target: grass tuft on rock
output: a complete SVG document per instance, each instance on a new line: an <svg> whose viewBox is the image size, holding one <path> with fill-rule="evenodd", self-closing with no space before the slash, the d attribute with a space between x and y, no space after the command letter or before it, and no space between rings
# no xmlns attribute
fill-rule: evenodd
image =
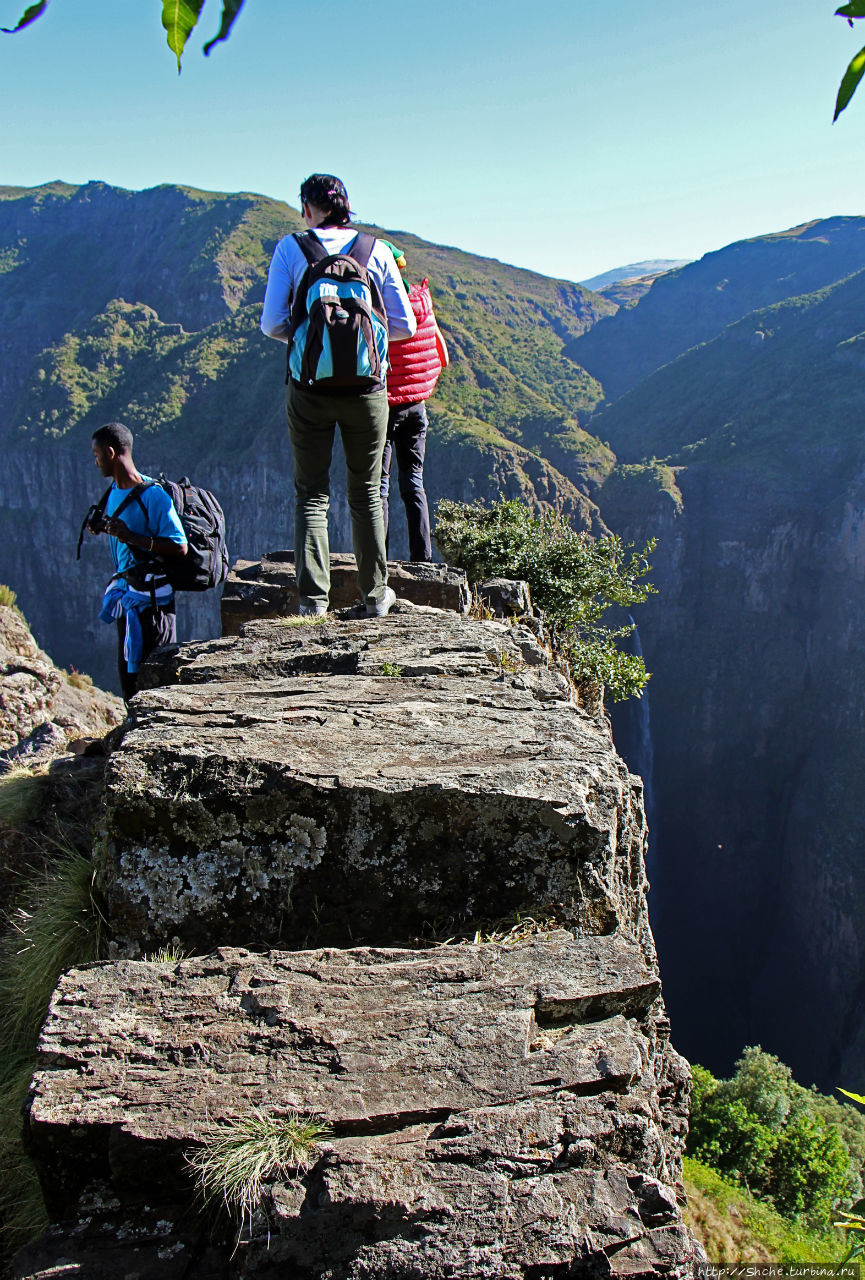
<svg viewBox="0 0 865 1280"><path fill-rule="evenodd" d="M10 918L8 931L0 942L0 1001L8 1011L0 1036L0 1057L5 1058L17 1053L31 1054L59 976L68 969L97 959L100 953L102 917L93 895L93 864L76 849L62 849L43 875L38 878L26 900Z"/></svg>
<svg viewBox="0 0 865 1280"><path fill-rule="evenodd" d="M241 1224L249 1222L262 1200L266 1183L276 1178L297 1176L308 1168L317 1143L329 1134L329 1128L315 1117L303 1117L294 1113L279 1117L270 1116L255 1108L247 1115L215 1125L205 1139L204 1146L186 1158L194 1173L198 1192L206 1205L220 1205Z"/></svg>
<svg viewBox="0 0 865 1280"><path fill-rule="evenodd" d="M33 1068L33 1058L38 1034L59 977L65 970L99 958L102 918L93 895L93 867L89 860L72 848L62 848L45 871L35 878L24 904L14 913L0 942L0 1006L6 1012L0 1028L0 1236L8 1249L15 1249L41 1233L48 1226L38 1178L22 1143L23 1109Z"/></svg>
<svg viewBox="0 0 865 1280"><path fill-rule="evenodd" d="M85 672L80 671L73 666L68 669L63 671L63 675L68 685L83 691L89 691L93 689L93 680L91 676Z"/></svg>
<svg viewBox="0 0 865 1280"><path fill-rule="evenodd" d="M322 626L329 621L333 621L333 617L326 614L320 615L289 615L278 619L278 625L286 627L317 627Z"/></svg>
<svg viewBox="0 0 865 1280"><path fill-rule="evenodd" d="M45 801L48 781L46 775L36 774L25 768L18 768L0 776L0 828L13 829L33 820L39 813Z"/></svg>

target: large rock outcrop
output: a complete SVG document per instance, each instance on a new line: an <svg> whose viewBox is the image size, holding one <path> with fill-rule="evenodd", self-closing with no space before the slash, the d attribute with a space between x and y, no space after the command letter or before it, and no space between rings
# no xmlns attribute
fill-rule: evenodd
<svg viewBox="0 0 865 1280"><path fill-rule="evenodd" d="M360 939L390 944L423 934L433 920L483 920L555 906L557 916L591 933L611 932L620 922L636 936L648 936L642 857L645 832L640 784L614 752L606 725L574 711L566 678L552 667L532 630L420 609L379 620L331 620L318 627L253 624L238 643L225 639L191 647L171 663L177 683L142 693L135 701L129 730L108 763L101 876L115 934L122 947L151 950L170 940L198 949L214 941L247 945L304 944L316 913L320 938L338 946Z"/></svg>
<svg viewBox="0 0 865 1280"><path fill-rule="evenodd" d="M0 820L0 915L6 915L32 882L34 870L43 865L59 843L90 848L92 815L101 797L101 780L104 758L77 758L69 752L73 740L100 739L123 719L124 709L121 700L94 687L89 678L62 670L37 645L22 614L14 607L0 604L0 785L5 786L3 811Z"/></svg>
<svg viewBox="0 0 865 1280"><path fill-rule="evenodd" d="M123 705L119 699L94 687L89 679L61 670L36 643L23 616L15 607L0 604L0 772L16 763L26 765L46 763L74 738L102 736L123 719Z"/></svg>
<svg viewBox="0 0 865 1280"><path fill-rule="evenodd" d="M41 1037L27 1130L56 1227L17 1258L14 1276L34 1278L61 1260L91 1277L284 1278L327 1280L691 1276L699 1252L682 1224L677 1198L689 1084L688 1067L671 1048L647 912L641 787L614 752L607 724L579 708L535 618L505 624L403 603L385 620L360 619L347 610L318 624L278 618L246 625L241 635L160 654L109 763L98 864L117 960L66 974L57 990ZM331 1129L305 1166L275 1174L242 1234L201 1220L183 1155L208 1144L216 1127L254 1109L271 1117L318 1113ZM202 958L146 957L175 939Z"/></svg>

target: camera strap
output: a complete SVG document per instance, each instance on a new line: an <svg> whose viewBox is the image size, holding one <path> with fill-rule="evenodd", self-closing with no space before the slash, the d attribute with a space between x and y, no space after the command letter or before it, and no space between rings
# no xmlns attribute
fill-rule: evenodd
<svg viewBox="0 0 865 1280"><path fill-rule="evenodd" d="M103 522L108 499L114 487L113 483L105 492L96 504L90 507L84 519L79 534L75 560L79 560L85 531L94 521ZM135 485L125 496L112 514L114 518L118 517L132 501L137 500L147 520L149 515L141 497L142 492L153 485L153 480Z"/></svg>

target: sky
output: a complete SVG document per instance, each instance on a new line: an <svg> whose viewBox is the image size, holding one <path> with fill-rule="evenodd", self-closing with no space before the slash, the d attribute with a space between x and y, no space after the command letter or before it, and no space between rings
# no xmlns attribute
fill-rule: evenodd
<svg viewBox="0 0 865 1280"><path fill-rule="evenodd" d="M825 0L517 0L414 0L332 0L314 5L285 0L246 0L230 38L204 59L200 48L219 26L220 0L208 0L185 53L180 77L160 22L161 0L50 0L45 16L20 33L0 36L0 185L33 186L59 178L74 184L97 180L135 189L171 182L216 191L256 191L298 205L298 185L311 171L335 172L344 180L358 218L551 275L578 281L620 265L656 258L693 259L733 241L837 214L864 215L865 85L835 126L831 122L837 86L850 59L865 42L865 21L852 31ZM29 0L0 0L0 25L13 26Z"/></svg>

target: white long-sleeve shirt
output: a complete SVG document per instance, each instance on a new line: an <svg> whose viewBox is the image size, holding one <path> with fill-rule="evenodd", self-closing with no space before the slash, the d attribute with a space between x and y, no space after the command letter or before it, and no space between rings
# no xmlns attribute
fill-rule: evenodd
<svg viewBox="0 0 865 1280"><path fill-rule="evenodd" d="M309 264L293 235L288 234L278 242L270 264L261 320L263 334L287 343L292 301ZM366 269L379 287L384 305L390 342L410 338L416 331L417 323L393 255L381 240L377 239ZM358 229L349 226L313 228L314 232L329 254L341 253L355 238Z"/></svg>

